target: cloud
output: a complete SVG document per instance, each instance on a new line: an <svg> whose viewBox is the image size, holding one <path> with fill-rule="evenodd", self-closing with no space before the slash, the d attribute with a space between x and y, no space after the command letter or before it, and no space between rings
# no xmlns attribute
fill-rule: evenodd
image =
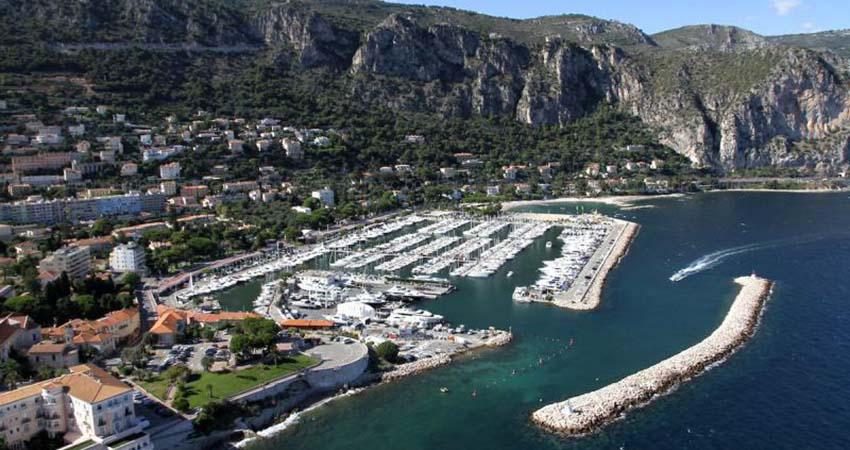
<svg viewBox="0 0 850 450"><path fill-rule="evenodd" d="M820 29L817 25L812 22L807 21L802 24L802 27L804 31L809 32L816 32L820 31Z"/></svg>
<svg viewBox="0 0 850 450"><path fill-rule="evenodd" d="M776 14L783 16L788 14L792 11L797 8L801 5L801 0L772 0L772 8L775 10Z"/></svg>

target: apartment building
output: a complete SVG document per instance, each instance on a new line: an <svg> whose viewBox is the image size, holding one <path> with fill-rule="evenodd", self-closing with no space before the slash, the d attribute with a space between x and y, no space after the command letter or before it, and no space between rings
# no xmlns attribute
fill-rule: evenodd
<svg viewBox="0 0 850 450"><path fill-rule="evenodd" d="M116 246L111 252L109 261L110 269L115 272L124 273L137 273L142 275L146 273L145 254L145 250L133 241L127 244Z"/></svg>
<svg viewBox="0 0 850 450"><path fill-rule="evenodd" d="M45 271L52 272L56 274L67 273L68 277L72 279L80 279L86 277L91 271L91 257L89 247L73 247L67 246L61 248L42 260L39 265L39 269Z"/></svg>
<svg viewBox="0 0 850 450"><path fill-rule="evenodd" d="M70 373L53 379L33 384L11 391L0 393L0 434L10 448L25 448L26 442L41 431L45 431L51 436L63 436L66 442L91 443L83 448L106 448L112 442L122 442L121 448L125 448L125 441L132 442L130 448L153 449L149 436L142 431L135 414L131 388L99 367L89 364L70 367Z"/></svg>

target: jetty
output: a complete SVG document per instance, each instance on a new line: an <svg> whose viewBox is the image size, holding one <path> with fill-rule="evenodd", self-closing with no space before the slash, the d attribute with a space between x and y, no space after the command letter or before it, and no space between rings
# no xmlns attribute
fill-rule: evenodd
<svg viewBox="0 0 850 450"><path fill-rule="evenodd" d="M621 220L615 220L611 231L603 244L598 247L577 277L577 282L573 283L567 291L555 295L553 303L560 307L576 310L593 310L600 304L603 286L610 271L617 266L620 261L627 253L631 243L640 228L638 224Z"/></svg>
<svg viewBox="0 0 850 450"><path fill-rule="evenodd" d="M741 288L721 325L709 336L695 345L650 367L597 390L574 397L562 402L551 404L537 410L531 416L532 421L543 428L565 435L580 435L590 433L618 419L630 410L644 406L658 396L668 392L680 383L701 374L711 365L722 361L746 342L755 332L762 312L772 287L772 281L753 276L735 278L735 281Z"/></svg>

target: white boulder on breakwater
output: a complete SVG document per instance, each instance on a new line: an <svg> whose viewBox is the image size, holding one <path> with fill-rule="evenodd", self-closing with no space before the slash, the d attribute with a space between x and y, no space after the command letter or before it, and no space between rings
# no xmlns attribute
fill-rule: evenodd
<svg viewBox="0 0 850 450"><path fill-rule="evenodd" d="M646 404L656 395L665 393L677 384L699 374L712 364L722 360L738 348L752 336L758 323L760 315L773 283L765 279L752 276L735 278L741 288L722 324L709 336L697 344L650 367L597 390L574 397L562 402L551 404L539 409L532 414L533 422L549 430L568 435L577 435L591 432L617 419L629 410Z"/></svg>

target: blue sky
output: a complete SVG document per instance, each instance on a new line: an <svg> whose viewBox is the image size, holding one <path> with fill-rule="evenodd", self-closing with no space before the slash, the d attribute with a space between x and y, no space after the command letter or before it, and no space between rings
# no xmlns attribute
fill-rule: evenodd
<svg viewBox="0 0 850 450"><path fill-rule="evenodd" d="M845 0L639 0L433 0L390 0L399 3L438 5L476 11L497 16L524 18L569 13L580 13L634 24L649 34L685 25L712 23L740 26L764 35L791 34L825 30L850 28L850 1Z"/></svg>

